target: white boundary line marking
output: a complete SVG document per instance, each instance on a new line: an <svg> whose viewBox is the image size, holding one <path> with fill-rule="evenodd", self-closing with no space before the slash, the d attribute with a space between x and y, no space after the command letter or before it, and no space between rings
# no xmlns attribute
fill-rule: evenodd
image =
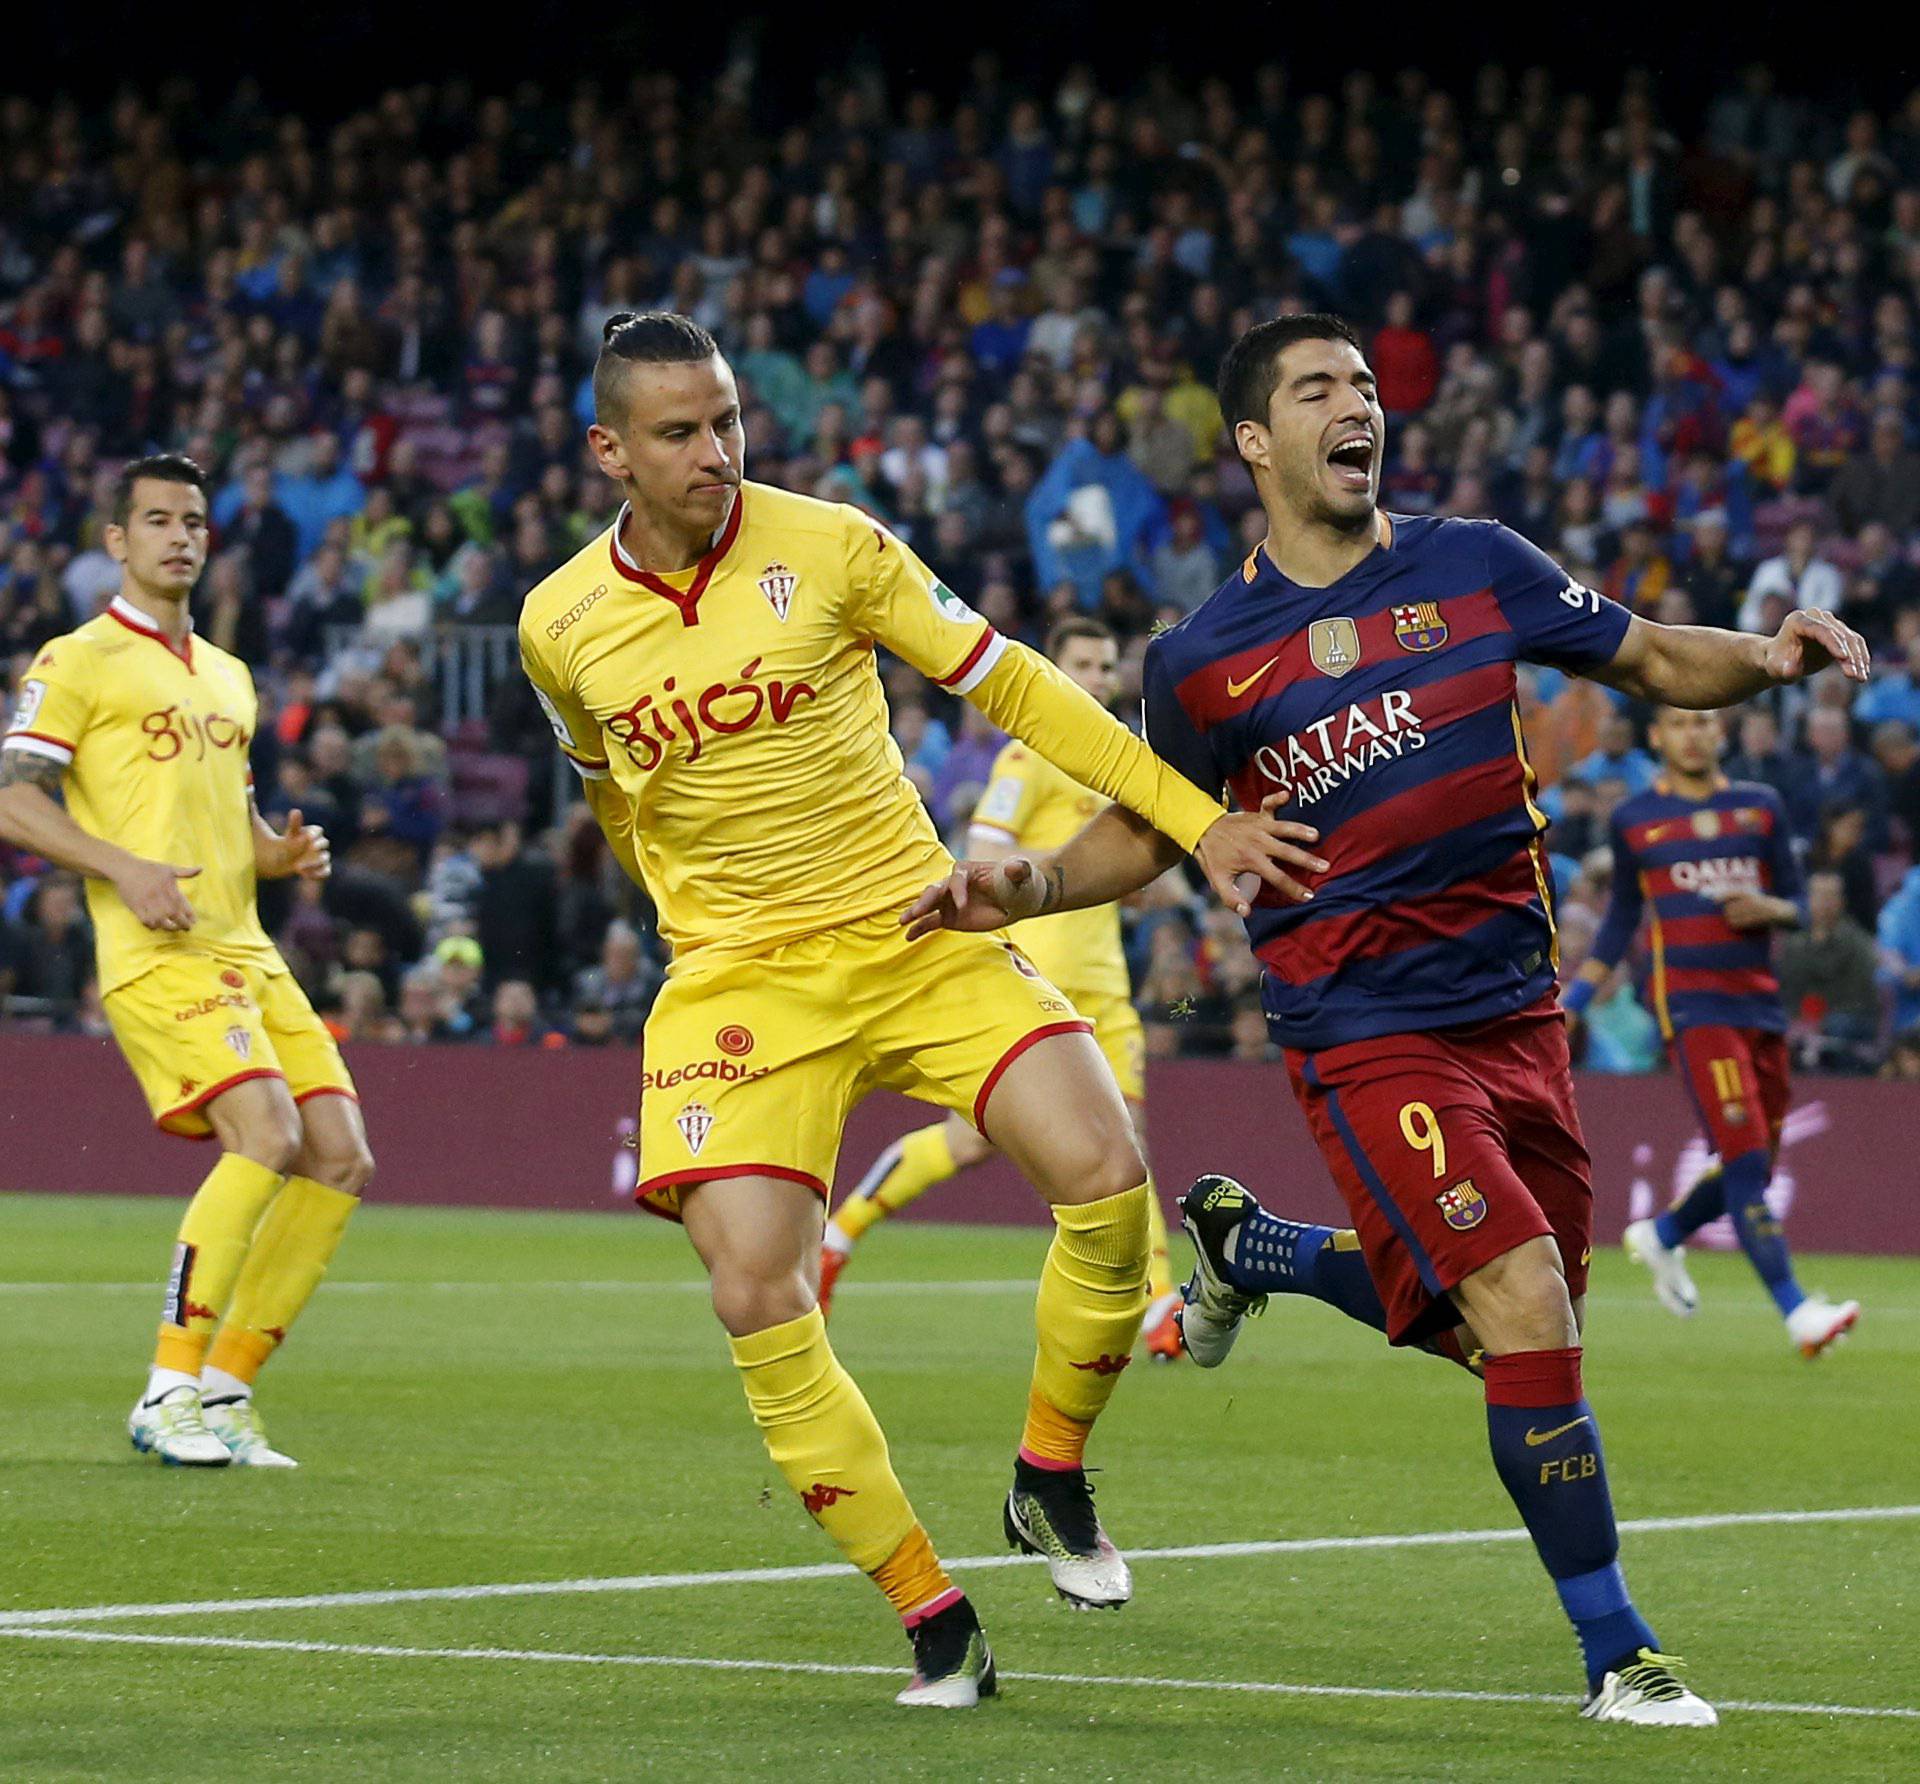
<svg viewBox="0 0 1920 1784"><path fill-rule="evenodd" d="M552 1280L484 1279L439 1280L381 1279L328 1281L326 1292L330 1296L346 1293L409 1292L433 1293L479 1291L555 1294L571 1291L592 1292L709 1293L706 1279L626 1279L584 1280L571 1278ZM928 1280L884 1279L844 1283L840 1290L862 1296L894 1296L1035 1294L1038 1282L1037 1274L1028 1278ZM120 1293L163 1293L165 1284L155 1281L0 1281L0 1296L87 1292Z"/></svg>
<svg viewBox="0 0 1920 1784"><path fill-rule="evenodd" d="M856 1576L850 1564L833 1562L804 1565L240 1598L0 1611L0 1633L66 1624L285 1610L372 1607L392 1604L641 1592L651 1590L794 1582ZM1524 1526L1498 1528L1181 1545L1129 1550L1129 1561L1228 1559L1307 1553L1489 1545L1528 1541ZM1618 1525L1622 1535L1712 1530L1741 1527L1890 1521L1920 1518L1920 1504L1897 1506L1711 1514L1630 1520ZM995 1554L947 1559L948 1571L977 1571L1042 1564L1039 1556Z"/></svg>
<svg viewBox="0 0 1920 1784"><path fill-rule="evenodd" d="M900 1677L903 1669L878 1665L475 1647L434 1648L380 1644L16 1627L0 1630L0 1635L50 1641L408 1659L451 1659L857 1677ZM1562 1694L1173 1678L1132 1675L1089 1675L1006 1671L999 1676L1011 1682L1324 1698L1570 1706L1581 1700ZM1717 1708L1738 1712L1920 1721L1920 1708L1733 1700L1719 1702Z"/></svg>

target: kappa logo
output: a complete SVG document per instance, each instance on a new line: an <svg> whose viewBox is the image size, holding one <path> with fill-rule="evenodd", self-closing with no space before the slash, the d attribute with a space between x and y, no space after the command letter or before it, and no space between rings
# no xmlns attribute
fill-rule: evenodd
<svg viewBox="0 0 1920 1784"><path fill-rule="evenodd" d="M235 1024L227 1029L223 1037L224 1042L243 1063L250 1058L251 1044L251 1033L245 1028Z"/></svg>
<svg viewBox="0 0 1920 1784"><path fill-rule="evenodd" d="M179 1095L183 1098L189 1097L197 1090L198 1084L197 1080L183 1076L179 1082Z"/></svg>
<svg viewBox="0 0 1920 1784"><path fill-rule="evenodd" d="M1424 602L1408 605L1399 605L1391 608L1396 640L1402 648L1412 652L1429 652L1439 648L1447 642L1450 630L1441 615L1438 603Z"/></svg>
<svg viewBox="0 0 1920 1784"><path fill-rule="evenodd" d="M691 1153L697 1157L700 1153L713 1127L715 1118L712 1111L698 1101L688 1103L675 1118L675 1123Z"/></svg>
<svg viewBox="0 0 1920 1784"><path fill-rule="evenodd" d="M548 638L557 640L586 614L609 591L604 583L597 586L561 615L549 623L545 629Z"/></svg>
<svg viewBox="0 0 1920 1784"><path fill-rule="evenodd" d="M758 586L780 622L786 623L799 578L785 563L776 561L768 564L758 580Z"/></svg>
<svg viewBox="0 0 1920 1784"><path fill-rule="evenodd" d="M1313 621L1308 630L1309 655L1314 666L1324 674L1336 678L1344 675L1359 664L1361 651L1356 624L1350 616Z"/></svg>
<svg viewBox="0 0 1920 1784"><path fill-rule="evenodd" d="M818 1517L826 1509L844 1498L857 1496L858 1489L822 1482L814 1482L801 1495L803 1507L811 1516Z"/></svg>
<svg viewBox="0 0 1920 1784"><path fill-rule="evenodd" d="M1074 1361L1069 1365L1076 1370L1092 1373L1101 1377L1117 1375L1130 1365L1133 1357L1129 1354L1116 1356L1108 1354L1102 1354L1089 1361Z"/></svg>
<svg viewBox="0 0 1920 1784"><path fill-rule="evenodd" d="M1487 1215L1487 1204L1483 1194L1475 1186L1471 1178L1466 1178L1434 1197L1435 1203L1447 1225L1455 1231L1468 1231L1478 1226Z"/></svg>

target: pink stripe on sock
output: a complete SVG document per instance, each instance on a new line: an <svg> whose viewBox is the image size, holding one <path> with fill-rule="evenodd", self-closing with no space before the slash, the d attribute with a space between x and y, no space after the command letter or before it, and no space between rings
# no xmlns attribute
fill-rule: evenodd
<svg viewBox="0 0 1920 1784"><path fill-rule="evenodd" d="M903 1614L901 1620L905 1629L911 1631L921 1623L951 1607L964 1596L959 1587L951 1587L944 1592L920 1606Z"/></svg>
<svg viewBox="0 0 1920 1784"><path fill-rule="evenodd" d="M1067 1462L1038 1455L1022 1444L1017 1451L1018 1459L1034 1467L1051 1472L1074 1472L1082 1470L1084 1464L1077 1462Z"/></svg>

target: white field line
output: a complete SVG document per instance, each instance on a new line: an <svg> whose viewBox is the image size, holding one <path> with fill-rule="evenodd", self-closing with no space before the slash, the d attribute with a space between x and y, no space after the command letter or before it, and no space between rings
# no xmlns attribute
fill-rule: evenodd
<svg viewBox="0 0 1920 1784"><path fill-rule="evenodd" d="M669 1589L785 1583L855 1576L850 1564L837 1563L345 1592L0 1611L0 1635L24 1628L98 1622L287 1610L357 1608L412 1603L624 1593ZM1527 1531L1517 1527L1182 1545L1128 1550L1129 1561L1236 1559L1309 1553L1475 1546L1526 1541ZM1710 1514L1631 1520L1619 1524L1620 1533L1637 1535L1747 1527L1893 1521L1920 1518L1920 1504L1896 1506ZM994 1554L947 1559L949 1571L976 1571L1041 1564L1041 1557Z"/></svg>
<svg viewBox="0 0 1920 1784"><path fill-rule="evenodd" d="M0 1630L0 1636L62 1642L403 1659L444 1659L831 1676L898 1678L902 1669L877 1665L474 1647L436 1648L378 1644L19 1627ZM1567 1694L1302 1684L1285 1682L1174 1678L1132 1675L1090 1675L1002 1671L999 1677L1010 1682L1088 1687L1194 1691L1297 1697L1569 1706L1580 1700ZM1716 1707L1735 1712L1882 1719L1920 1720L1920 1709L1906 1707L1723 1700Z"/></svg>

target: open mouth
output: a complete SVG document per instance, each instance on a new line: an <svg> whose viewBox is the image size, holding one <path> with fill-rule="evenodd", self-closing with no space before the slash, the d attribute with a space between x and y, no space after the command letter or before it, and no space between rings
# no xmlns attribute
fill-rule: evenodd
<svg viewBox="0 0 1920 1784"><path fill-rule="evenodd" d="M1362 491L1370 489L1376 449L1372 435L1363 432L1347 436L1336 443L1327 453L1327 461L1339 483L1351 489Z"/></svg>

